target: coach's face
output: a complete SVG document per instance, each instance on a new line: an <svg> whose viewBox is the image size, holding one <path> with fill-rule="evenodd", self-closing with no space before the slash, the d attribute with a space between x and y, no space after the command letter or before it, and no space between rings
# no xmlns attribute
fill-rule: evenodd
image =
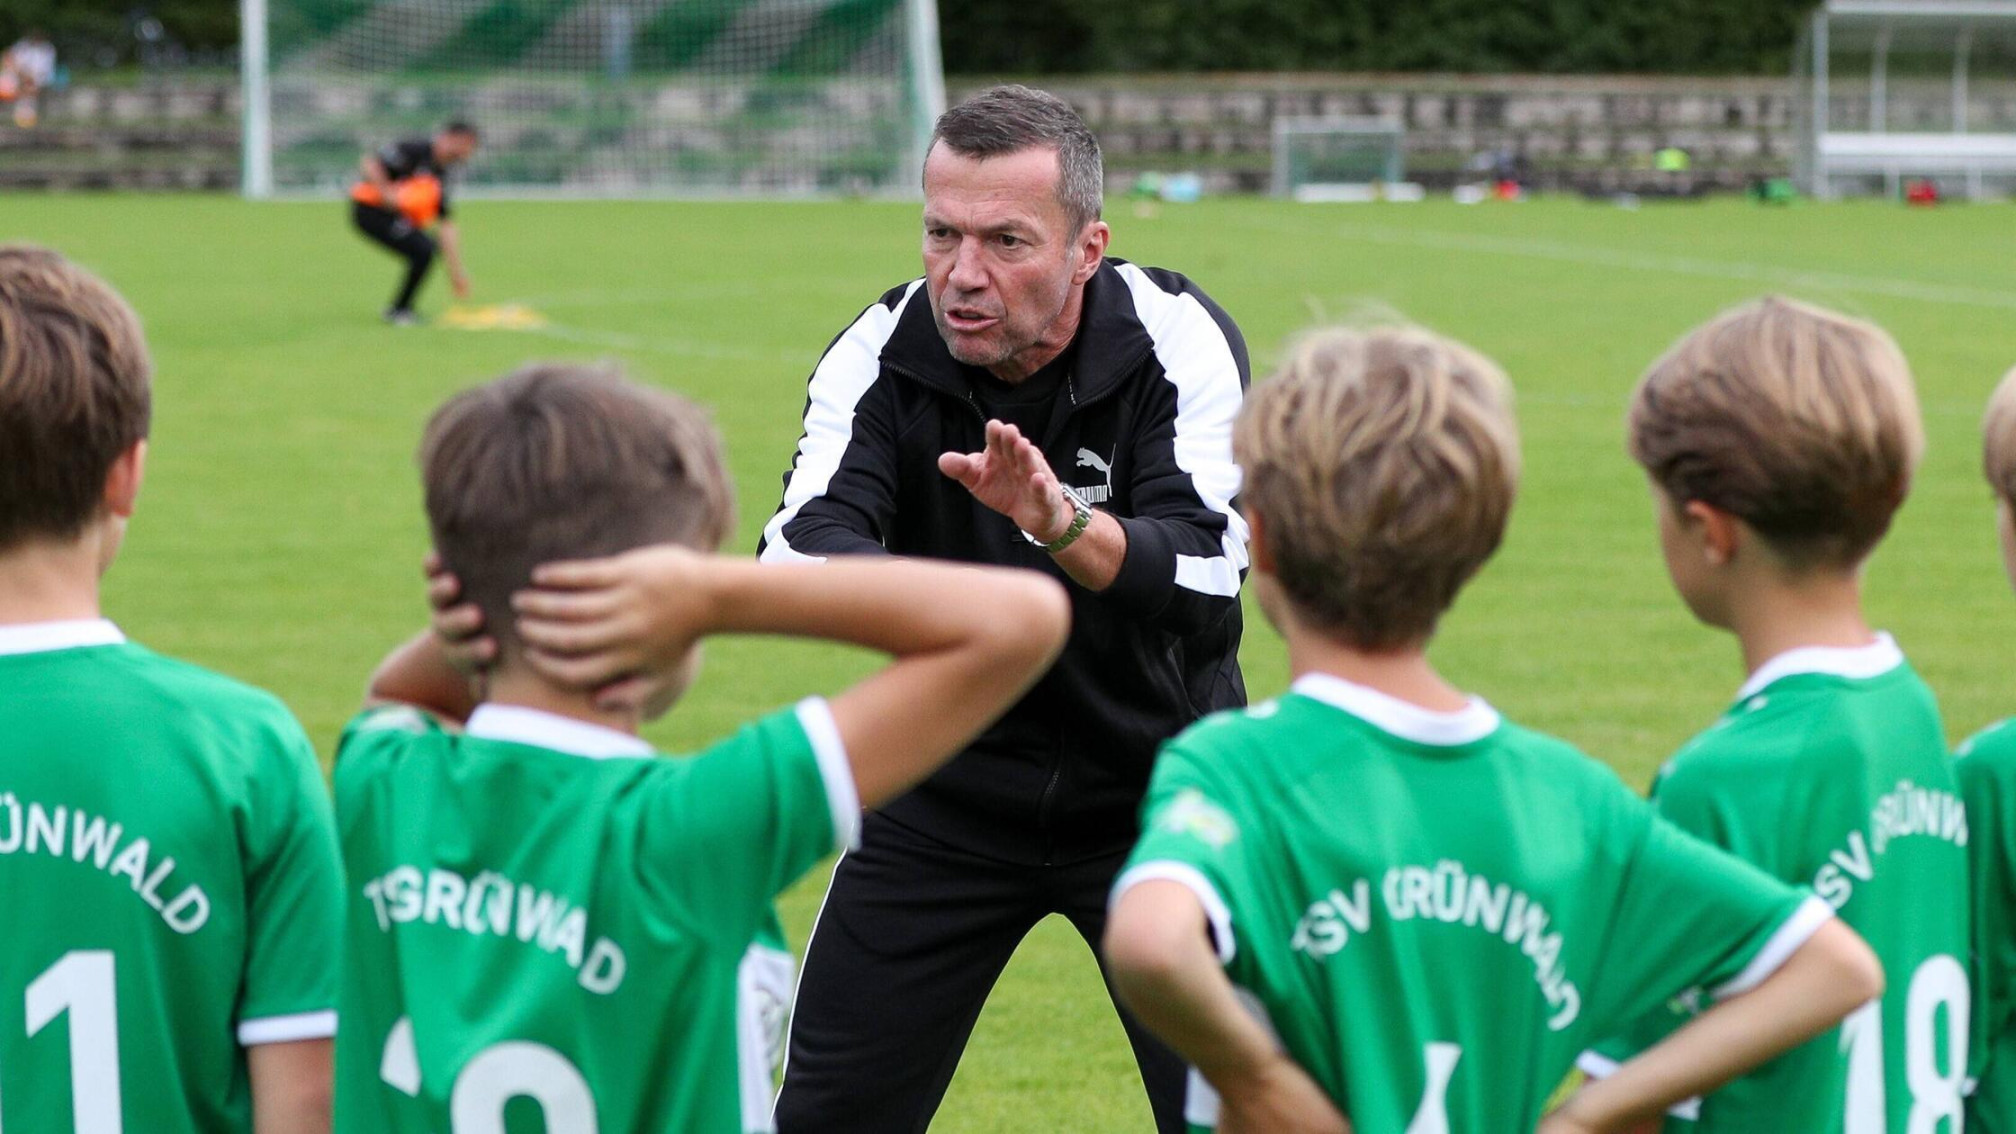
<svg viewBox="0 0 2016 1134"><path fill-rule="evenodd" d="M1057 151L1040 146L986 159L965 157L941 145L932 149L924 168L923 257L934 320L953 357L966 364L988 368L1007 381L1018 381L1061 352L1075 334L1084 284L1097 269L1107 241L1106 225L1096 220L1075 227L1058 195L1059 163Z"/></svg>

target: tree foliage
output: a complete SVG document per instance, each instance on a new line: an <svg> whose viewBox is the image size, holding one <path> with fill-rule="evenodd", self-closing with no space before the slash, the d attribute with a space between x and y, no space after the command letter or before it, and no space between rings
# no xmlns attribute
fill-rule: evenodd
<svg viewBox="0 0 2016 1134"><path fill-rule="evenodd" d="M1781 73L1787 68L1798 27L1814 0L1357 0L1129 0L1123 3L1085 3L1080 0L969 0L940 6L946 69L966 73L1174 72L1239 70L1608 73Z"/></svg>
<svg viewBox="0 0 2016 1134"><path fill-rule="evenodd" d="M1612 73L1781 73L1786 69L1799 22L1813 0L1328 0L939 0L944 60L953 74L1047 74L1248 70ZM8 42L26 27L41 26L73 57L89 59L111 48L127 61L136 55L136 22L150 15L173 42L192 49L226 50L237 41L237 0L5 0L0 3L0 42ZM724 7L720 0L677 0L669 10Z"/></svg>

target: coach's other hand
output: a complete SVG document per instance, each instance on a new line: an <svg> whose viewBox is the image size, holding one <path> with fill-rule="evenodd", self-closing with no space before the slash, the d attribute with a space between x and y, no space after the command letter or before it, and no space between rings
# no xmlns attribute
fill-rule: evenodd
<svg viewBox="0 0 2016 1134"><path fill-rule="evenodd" d="M1012 520L1023 531L1047 544L1063 535L1075 515L1064 499L1061 485L1041 451L1013 425L990 419L985 428L986 443L982 451L972 454L948 452L938 458L941 472L957 481L984 505Z"/></svg>

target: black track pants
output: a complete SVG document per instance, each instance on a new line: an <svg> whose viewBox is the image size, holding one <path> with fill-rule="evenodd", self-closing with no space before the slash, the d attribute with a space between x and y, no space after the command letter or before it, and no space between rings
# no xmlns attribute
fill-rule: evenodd
<svg viewBox="0 0 2016 1134"><path fill-rule="evenodd" d="M414 299L432 264L436 251L435 241L396 212L360 203L353 203L353 223L365 236L405 259L408 271L390 308L396 311L410 310Z"/></svg>
<svg viewBox="0 0 2016 1134"><path fill-rule="evenodd" d="M778 1134L923 1134L942 1099L986 998L1025 933L1047 914L1063 914L1096 951L1105 925L1108 892L1125 852L1068 866L1022 867L966 853L872 814L864 825L862 845L840 860L810 941L797 994L777 1118ZM1148 1035L1124 1009L1121 1015L1162 1134L1181 1134L1186 1071L1179 1057Z"/></svg>

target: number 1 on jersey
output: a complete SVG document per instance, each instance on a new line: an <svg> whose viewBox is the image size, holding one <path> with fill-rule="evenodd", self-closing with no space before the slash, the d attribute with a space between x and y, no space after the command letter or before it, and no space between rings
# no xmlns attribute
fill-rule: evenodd
<svg viewBox="0 0 2016 1134"><path fill-rule="evenodd" d="M77 1134L122 1134L123 1124L119 1068L114 955L105 950L67 952L25 988L25 1032L32 1039L58 1017L69 1013L69 1048L74 1129Z"/></svg>
<svg viewBox="0 0 2016 1134"><path fill-rule="evenodd" d="M1449 1082L1462 1055L1462 1047L1456 1044L1437 1042L1427 1044L1424 1050L1426 1081L1421 1102L1404 1134L1449 1134L1446 1096Z"/></svg>

